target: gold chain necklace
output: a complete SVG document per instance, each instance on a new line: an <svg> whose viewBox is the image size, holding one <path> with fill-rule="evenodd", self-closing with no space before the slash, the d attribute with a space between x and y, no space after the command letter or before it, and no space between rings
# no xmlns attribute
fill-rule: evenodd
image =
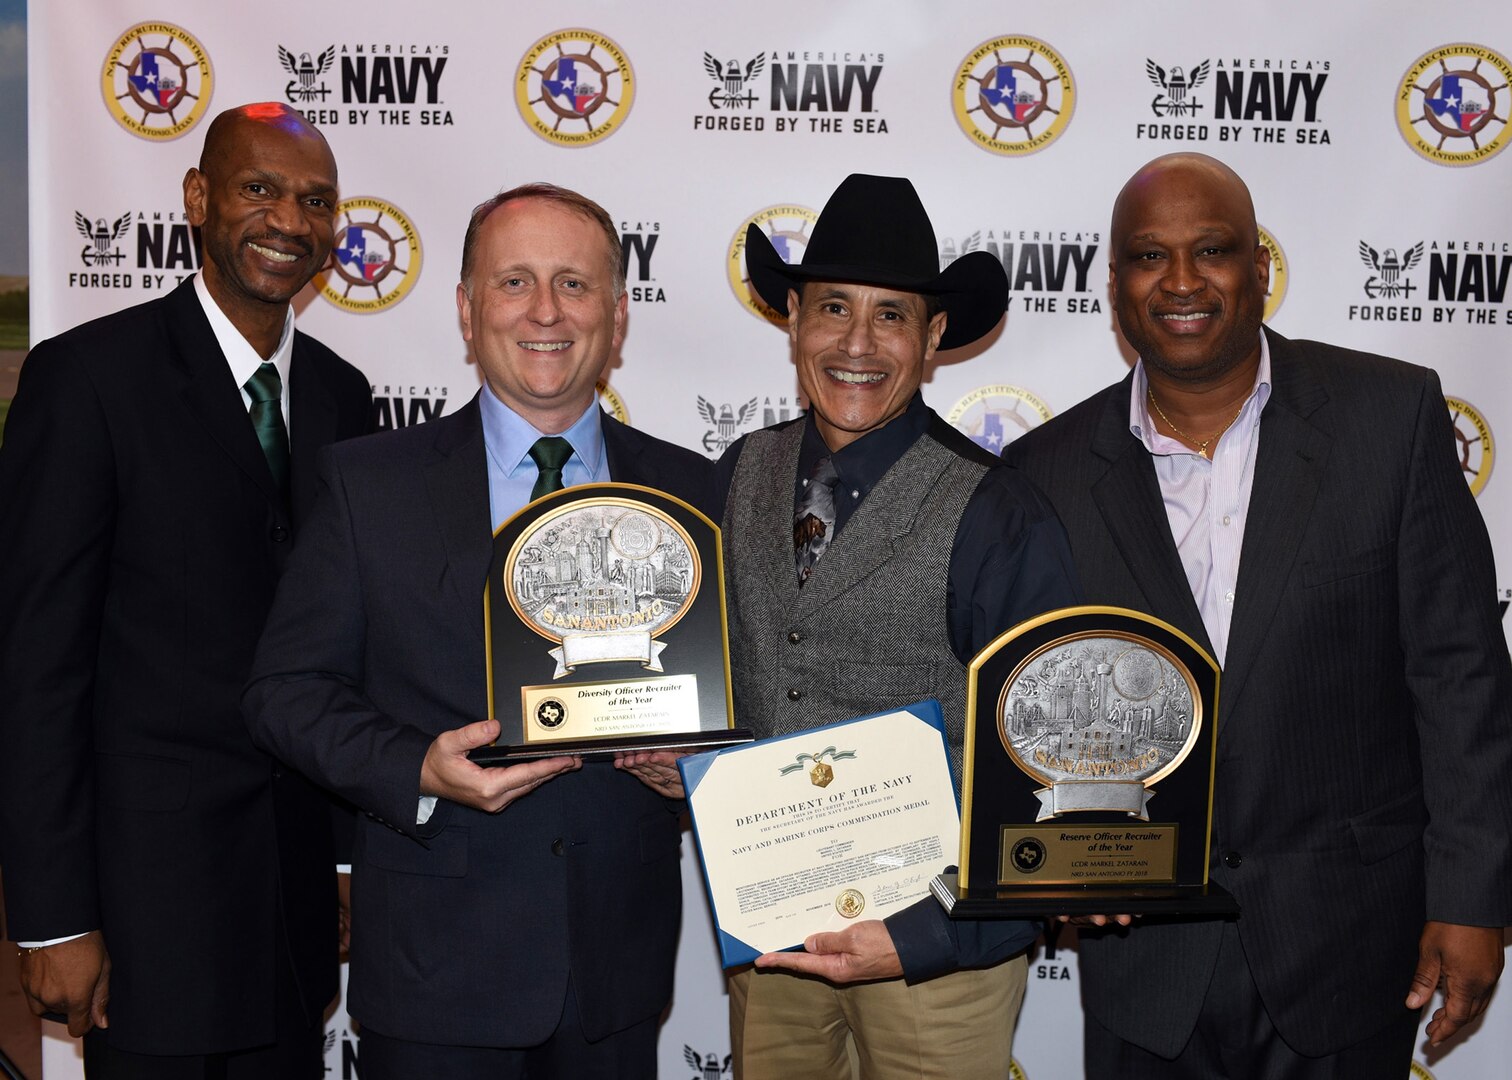
<svg viewBox="0 0 1512 1080"><path fill-rule="evenodd" d="M1206 439L1199 439L1185 432L1174 424L1160 407L1153 393L1153 388L1147 388L1149 400L1159 416L1174 433L1189 443L1195 443L1198 455L1205 459L1209 459L1208 448L1210 444L1228 430L1237 419L1246 402L1242 401L1229 421Z"/></svg>

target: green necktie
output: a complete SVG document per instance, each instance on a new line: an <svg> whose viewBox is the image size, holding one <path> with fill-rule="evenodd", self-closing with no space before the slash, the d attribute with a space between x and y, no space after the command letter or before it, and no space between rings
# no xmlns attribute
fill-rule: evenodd
<svg viewBox="0 0 1512 1080"><path fill-rule="evenodd" d="M539 438L529 450L529 455L537 465L539 474L531 493L531 501L564 488L562 470L574 451L571 444L559 435Z"/></svg>
<svg viewBox="0 0 1512 1080"><path fill-rule="evenodd" d="M265 361L243 386L253 401L249 413L256 434L276 484L282 493L287 494L289 473L289 442L281 408L281 380L275 365Z"/></svg>

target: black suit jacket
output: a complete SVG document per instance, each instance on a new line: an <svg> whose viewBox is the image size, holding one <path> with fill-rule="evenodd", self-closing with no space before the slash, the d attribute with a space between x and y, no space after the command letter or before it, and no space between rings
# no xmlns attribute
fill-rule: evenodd
<svg viewBox="0 0 1512 1080"><path fill-rule="evenodd" d="M480 406L476 398L451 417L336 447L323 464L324 493L278 594L244 702L257 741L361 807L353 863L353 929L348 1009L362 1024L391 1037L445 1044L528 1047L550 1036L560 1016L570 973L586 1036L595 1039L657 1014L669 1000L680 904L678 807L606 762L589 762L492 815L441 800L425 827L415 826L421 762L435 735L488 716L482 596L493 543ZM606 416L601 419L612 477L669 491L706 511L711 503L712 465L702 457L632 430Z"/></svg>
<svg viewBox="0 0 1512 1080"><path fill-rule="evenodd" d="M1512 669L1495 607L1492 556L1486 530L1455 459L1452 432L1437 376L1428 369L1311 342L1290 342L1269 330L1273 387L1262 421L1219 706L1213 877L1237 896L1244 953L1275 1027L1294 1049L1308 1056L1336 1052L1401 1016L1424 919L1487 926L1512 923ZM1151 612L1209 644L1174 545L1150 457L1128 428L1131 376L1013 443L1004 454L1047 492L1070 536L1087 599ZM1180 1050L1194 1026L1216 958L1220 923L1144 921L1126 932L1082 934L1081 968L1086 1009L1120 1037L1170 1057Z"/></svg>
<svg viewBox="0 0 1512 1080"><path fill-rule="evenodd" d="M245 406L190 281L164 297L73 329L34 348L24 366L0 455L0 851L11 937L38 941L101 928L112 959L109 1040L127 1051L163 1054L208 1053L273 1041L276 911L282 906L308 1017L316 1018L336 991L334 884L324 796L254 747L239 716L239 697L281 565L313 493L313 458L320 445L372 429L371 397L363 375L312 338L296 333L290 376L292 517L279 498Z"/></svg>

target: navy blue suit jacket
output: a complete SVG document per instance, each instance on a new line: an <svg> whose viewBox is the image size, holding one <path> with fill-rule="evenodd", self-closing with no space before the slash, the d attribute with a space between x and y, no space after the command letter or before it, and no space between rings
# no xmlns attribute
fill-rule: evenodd
<svg viewBox="0 0 1512 1080"><path fill-rule="evenodd" d="M606 762L589 762L492 815L441 800L425 827L415 826L421 762L435 735L488 716L482 593L491 555L492 526L480 409L476 398L453 416L336 447L321 470L326 489L280 589L244 701L256 740L360 807L353 866L353 922L348 1011L366 1025L390 1037L445 1044L528 1047L547 1038L558 1023L570 974L587 1037L598 1038L657 1014L669 1001L680 912L679 807ZM665 490L702 509L709 507L712 465L696 454L635 431L606 416L602 420L611 477Z"/></svg>

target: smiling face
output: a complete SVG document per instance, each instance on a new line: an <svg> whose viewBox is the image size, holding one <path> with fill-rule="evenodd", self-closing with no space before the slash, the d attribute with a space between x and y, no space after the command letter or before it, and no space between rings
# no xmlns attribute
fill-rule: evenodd
<svg viewBox="0 0 1512 1080"><path fill-rule="evenodd" d="M901 414L920 385L925 363L933 356L946 325L943 311L930 318L925 298L919 294L851 283L808 282L802 293L788 292L789 332L795 351L799 381L820 434L832 451L838 450Z"/></svg>
<svg viewBox="0 0 1512 1080"><path fill-rule="evenodd" d="M288 301L324 266L332 245L337 189L337 165L323 137L299 116L279 106L250 106L221 115L211 127L199 168L190 169L183 182L186 216L191 225L201 226L205 257L202 273L211 296L245 335L253 323L275 321L281 326Z"/></svg>
<svg viewBox="0 0 1512 1080"><path fill-rule="evenodd" d="M626 312L626 295L615 295L614 279L618 253L612 251L600 226L587 216L559 203L539 197L506 201L491 212L477 231L470 281L458 285L456 297L465 340L469 341L489 387L496 397L545 434L558 434L577 420L593 399L595 385L609 358L622 339Z"/></svg>
<svg viewBox="0 0 1512 1080"><path fill-rule="evenodd" d="M1270 268L1270 255L1260 243L1249 193L1238 176L1214 160L1194 155L1180 155L1153 161L1130 180L1116 201L1111 231L1110 271L1114 308L1121 332L1153 372L1187 384L1213 382L1243 363L1259 361L1259 333Z"/></svg>

